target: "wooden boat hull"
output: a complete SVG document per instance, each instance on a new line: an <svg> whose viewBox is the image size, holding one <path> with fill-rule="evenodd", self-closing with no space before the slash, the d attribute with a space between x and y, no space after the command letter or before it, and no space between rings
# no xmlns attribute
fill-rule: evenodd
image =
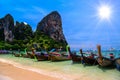
<svg viewBox="0 0 120 80"><path fill-rule="evenodd" d="M82 63L94 65L94 64L98 64L97 60L95 58L91 58L83 56L82 48L81 50L80 48L80 52L82 56L77 55L76 53L72 53L69 46L67 47L71 58L73 62L81 62L82 59Z"/></svg>
<svg viewBox="0 0 120 80"><path fill-rule="evenodd" d="M104 67L108 67L113 66L114 62L114 60L107 58L102 56L101 49L101 45L97 45L98 52L99 58L98 56L97 60L100 66Z"/></svg>
<svg viewBox="0 0 120 80"><path fill-rule="evenodd" d="M68 56L70 55L63 55L59 53L55 52L52 52L50 56L50 60L53 61L62 61L66 60L70 60L72 59Z"/></svg>
<svg viewBox="0 0 120 80"><path fill-rule="evenodd" d="M83 56L83 60L85 64L95 65L98 64L97 60L96 59ZM73 62L79 62L77 63L81 62L81 56L76 55L72 55L71 57Z"/></svg>
<svg viewBox="0 0 120 80"><path fill-rule="evenodd" d="M72 55L70 56L73 62L74 63L75 62L79 62L77 63L81 62L81 56L76 55Z"/></svg>
<svg viewBox="0 0 120 80"><path fill-rule="evenodd" d="M62 56L56 56L52 55L50 59L52 60L50 61L61 61L68 60L72 60L70 58Z"/></svg>
<svg viewBox="0 0 120 80"><path fill-rule="evenodd" d="M83 59L85 64L96 65L98 64L97 60L95 58L91 58L83 56Z"/></svg>
<svg viewBox="0 0 120 80"><path fill-rule="evenodd" d="M69 46L67 46L68 51L71 58L74 64L74 61L76 63L77 61L77 63L81 62L81 56L77 55L72 53Z"/></svg>
<svg viewBox="0 0 120 80"><path fill-rule="evenodd" d="M99 57L97 60L100 66L104 67L113 66L113 60L111 60L107 58L103 57L103 58L102 62Z"/></svg>
<svg viewBox="0 0 120 80"><path fill-rule="evenodd" d="M48 60L48 55L45 55L35 54L35 58L36 57L38 61Z"/></svg>
<svg viewBox="0 0 120 80"><path fill-rule="evenodd" d="M87 53L83 53L81 48L80 50L82 63L92 65L98 64L97 59L96 61L95 56L92 52L89 56L85 57L87 56L83 56Z"/></svg>
<svg viewBox="0 0 120 80"><path fill-rule="evenodd" d="M34 59L34 54L26 52L28 53L26 54L30 57L28 58Z"/></svg>
<svg viewBox="0 0 120 80"><path fill-rule="evenodd" d="M115 60L116 69L120 71L120 58L119 58Z"/></svg>
<svg viewBox="0 0 120 80"><path fill-rule="evenodd" d="M0 54L6 54L11 53L9 51L5 50L0 50Z"/></svg>
<svg viewBox="0 0 120 80"><path fill-rule="evenodd" d="M25 58L29 58L30 57L26 54L21 54L21 56Z"/></svg>
<svg viewBox="0 0 120 80"><path fill-rule="evenodd" d="M21 55L14 52L12 54L16 57L20 57Z"/></svg>

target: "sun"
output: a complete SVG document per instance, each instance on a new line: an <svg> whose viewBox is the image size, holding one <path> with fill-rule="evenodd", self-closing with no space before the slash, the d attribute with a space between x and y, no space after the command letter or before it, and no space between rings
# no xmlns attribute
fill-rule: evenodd
<svg viewBox="0 0 120 80"><path fill-rule="evenodd" d="M111 8L108 6L105 5L98 8L98 14L101 19L109 19L111 16Z"/></svg>

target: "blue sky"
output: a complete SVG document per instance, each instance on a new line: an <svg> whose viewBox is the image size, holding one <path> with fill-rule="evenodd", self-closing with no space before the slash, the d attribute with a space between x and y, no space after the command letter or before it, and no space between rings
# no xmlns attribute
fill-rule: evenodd
<svg viewBox="0 0 120 80"><path fill-rule="evenodd" d="M53 11L58 11L60 14L62 18L62 23L63 31L67 41L72 48L75 48L80 49L78 48L92 49L96 48L97 43L98 44L101 44L103 48L108 48L112 47L120 49L120 0L15 0L0 0L0 17L2 17L9 13L14 17L15 21L26 22L31 25L33 30L35 31L38 23L42 18L48 14ZM106 5L110 6L111 10L110 20L101 20L99 16L98 15L98 8L102 5Z"/></svg>

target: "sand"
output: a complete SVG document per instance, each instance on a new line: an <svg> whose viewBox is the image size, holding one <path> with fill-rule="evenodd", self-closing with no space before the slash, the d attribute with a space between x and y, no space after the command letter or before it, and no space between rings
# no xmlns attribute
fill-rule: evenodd
<svg viewBox="0 0 120 80"><path fill-rule="evenodd" d="M11 64L2 62L0 62L0 80L60 80L60 79L53 77L45 75L32 71L23 69L16 67Z"/></svg>
<svg viewBox="0 0 120 80"><path fill-rule="evenodd" d="M12 80L10 77L2 75L0 75L0 80Z"/></svg>
<svg viewBox="0 0 120 80"><path fill-rule="evenodd" d="M40 62L35 62L34 60L22 58L11 57L9 57L13 59L5 58L3 57L5 56L1 56L0 61L0 75L2 75L2 79L0 77L0 80L28 80L28 79L31 80L120 80L120 72L115 69L104 69L100 68L97 66L84 66L81 64L71 64L71 61L59 62L51 62L47 61L46 63L46 61ZM21 62L22 60L22 64Z"/></svg>

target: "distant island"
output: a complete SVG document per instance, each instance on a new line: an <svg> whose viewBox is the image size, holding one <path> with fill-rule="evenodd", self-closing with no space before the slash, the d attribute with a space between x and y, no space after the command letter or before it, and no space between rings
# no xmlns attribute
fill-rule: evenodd
<svg viewBox="0 0 120 80"><path fill-rule="evenodd" d="M51 50L53 48L61 48L65 49L66 45L68 44L64 36L62 28L62 23L60 14L56 11L54 11L52 12L43 18L37 25L36 31L34 33L30 25L24 22L18 22L17 20L15 24L14 19L11 15L12 14L8 14L4 17L0 19L0 49L4 49L9 50L9 49L16 50L20 49L22 50L26 48L29 50L32 48L36 48L38 50L42 49L45 50Z"/></svg>

